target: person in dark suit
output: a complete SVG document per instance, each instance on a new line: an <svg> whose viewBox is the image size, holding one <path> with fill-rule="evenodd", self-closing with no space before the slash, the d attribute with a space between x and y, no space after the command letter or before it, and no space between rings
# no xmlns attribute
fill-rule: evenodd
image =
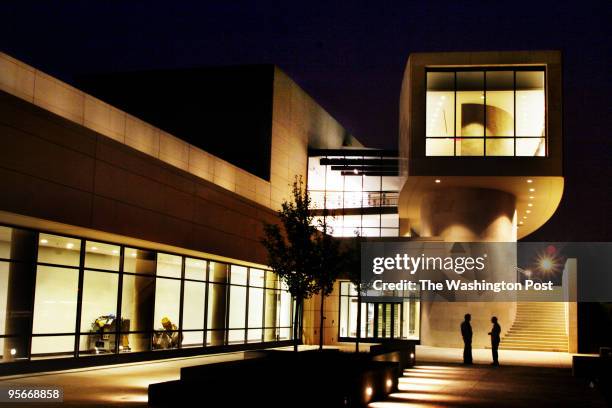
<svg viewBox="0 0 612 408"><path fill-rule="evenodd" d="M492 331L488 333L491 337L492 353L493 361L492 365L499 366L498 355L498 351L500 340L501 327L498 323L498 318L494 316L490 319L493 324Z"/></svg>
<svg viewBox="0 0 612 408"><path fill-rule="evenodd" d="M463 360L464 364L472 364L472 336L473 334L471 324L470 325L471 315L465 313L464 320L461 324L461 333L463 338L464 344Z"/></svg>

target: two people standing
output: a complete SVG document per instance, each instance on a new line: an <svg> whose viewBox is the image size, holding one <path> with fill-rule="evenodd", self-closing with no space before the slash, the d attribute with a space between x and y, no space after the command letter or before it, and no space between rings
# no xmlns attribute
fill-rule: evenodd
<svg viewBox="0 0 612 408"><path fill-rule="evenodd" d="M472 353L472 343L473 331L470 323L471 319L471 315L466 313L464 320L461 324L461 332L464 343L464 349L463 356L464 364L473 364ZM498 355L498 351L500 340L501 328L498 322L497 317L493 316L490 321L493 325L491 332L487 333L491 336L491 341L493 362L492 365L499 366Z"/></svg>

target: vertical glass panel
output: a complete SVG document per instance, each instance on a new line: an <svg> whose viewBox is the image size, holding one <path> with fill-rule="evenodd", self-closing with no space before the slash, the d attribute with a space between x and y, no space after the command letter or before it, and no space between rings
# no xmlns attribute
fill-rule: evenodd
<svg viewBox="0 0 612 408"><path fill-rule="evenodd" d="M380 235L380 228L362 228L361 231L361 236L366 237L379 237Z"/></svg>
<svg viewBox="0 0 612 408"><path fill-rule="evenodd" d="M342 234L344 217L342 216L335 216L333 217L327 217L327 223L328 233L334 236L337 236Z"/></svg>
<svg viewBox="0 0 612 408"><path fill-rule="evenodd" d="M136 273L150 275L154 275L156 267L156 252L131 248L125 248L124 263L124 272Z"/></svg>
<svg viewBox="0 0 612 408"><path fill-rule="evenodd" d="M119 347L120 352L134 352L147 351L151 350L151 346L152 336L150 333L126 333L121 335L121 343Z"/></svg>
<svg viewBox="0 0 612 408"><path fill-rule="evenodd" d="M541 137L545 136L545 102L544 71L516 71L516 136L526 136Z"/></svg>
<svg viewBox="0 0 612 408"><path fill-rule="evenodd" d="M163 253L158 253L157 258L157 276L163 276L177 278L181 278L182 261L182 257Z"/></svg>
<svg viewBox="0 0 612 408"><path fill-rule="evenodd" d="M456 156L484 156L484 139L457 139L456 144Z"/></svg>
<svg viewBox="0 0 612 408"><path fill-rule="evenodd" d="M263 327L263 309L264 293L263 289L259 288L249 288L249 292L248 325L249 328L256 328Z"/></svg>
<svg viewBox="0 0 612 408"><path fill-rule="evenodd" d="M343 203L344 208L358 208L362 207L362 192L360 191L353 191L349 192L345 192L344 195L344 205Z"/></svg>
<svg viewBox="0 0 612 408"><path fill-rule="evenodd" d="M345 296L341 296L340 299L340 337L349 337L349 325L350 325L349 321L350 317L349 304L349 297Z"/></svg>
<svg viewBox="0 0 612 408"><path fill-rule="evenodd" d="M118 274L112 273L89 271L89 270L84 271L83 292L80 329L82 334L87 334L80 337L80 351L87 353L96 353L94 354L114 352L115 348L115 333L117 329L116 314L118 286Z"/></svg>
<svg viewBox="0 0 612 408"><path fill-rule="evenodd" d="M246 285L247 283L247 268L242 266L232 265L231 266L231 279L230 283L233 285Z"/></svg>
<svg viewBox="0 0 612 408"><path fill-rule="evenodd" d="M250 268L249 283L250 286L263 287L264 285L264 271L260 269Z"/></svg>
<svg viewBox="0 0 612 408"><path fill-rule="evenodd" d="M367 331L366 336L370 338L374 337L375 312L374 308L374 304L368 302L367 307Z"/></svg>
<svg viewBox="0 0 612 408"><path fill-rule="evenodd" d="M40 336L33 337L31 347L32 359L43 358L58 358L65 357L72 354L74 350L74 346L75 338L73 334L68 336Z"/></svg>
<svg viewBox="0 0 612 408"><path fill-rule="evenodd" d="M399 216L396 212L395 214L381 214L381 227L386 228L399 228Z"/></svg>
<svg viewBox="0 0 612 408"><path fill-rule="evenodd" d="M120 257L120 246L91 241L86 241L85 248L85 267L87 268L102 269L115 271L119 271Z"/></svg>
<svg viewBox="0 0 612 408"><path fill-rule="evenodd" d="M0 262L0 335L6 334L6 322L8 315L8 306L7 302L9 293L9 284L10 264L7 262ZM0 340L0 350L3 350L4 345L2 337Z"/></svg>
<svg viewBox="0 0 612 408"><path fill-rule="evenodd" d="M486 74L486 132L487 136L514 136L514 71L488 71ZM494 154L497 155L507 155L505 154ZM487 156L489 150L487 146Z"/></svg>
<svg viewBox="0 0 612 408"><path fill-rule="evenodd" d="M456 102L457 106L456 119L456 128L457 136L471 137L484 136L484 72L480 71L470 71L466 72L457 72L457 85Z"/></svg>
<svg viewBox="0 0 612 408"><path fill-rule="evenodd" d="M363 176L363 190L366 191L379 191L381 188L381 176Z"/></svg>
<svg viewBox="0 0 612 408"><path fill-rule="evenodd" d="M265 276L266 282L265 287L270 288L276 289L278 286L278 280L276 274L275 274L271 271L266 271L266 275Z"/></svg>
<svg viewBox="0 0 612 408"><path fill-rule="evenodd" d="M343 191L344 187L344 176L342 176L340 171L330 171L329 168L326 174L326 183L325 190L330 191ZM342 157L329 157L332 158L344 158Z"/></svg>
<svg viewBox="0 0 612 408"><path fill-rule="evenodd" d="M204 329L206 292L206 284L203 282L197 282L185 281L184 285L183 324L183 328L187 330L194 329Z"/></svg>
<svg viewBox="0 0 612 408"><path fill-rule="evenodd" d="M203 331L184 331L183 334L182 348L189 347L201 347L203 344Z"/></svg>
<svg viewBox="0 0 612 408"><path fill-rule="evenodd" d="M179 323L180 299L180 290L181 282L178 280L158 278L156 281L155 296L154 329L157 330L177 330Z"/></svg>
<svg viewBox="0 0 612 408"><path fill-rule="evenodd" d="M376 228L380 227L380 215L378 214L363 214L362 217L362 226L365 227L372 228Z"/></svg>
<svg viewBox="0 0 612 408"><path fill-rule="evenodd" d="M36 280L33 325L33 333L37 334L52 333L75 333L76 309L78 286L78 270L64 268L44 266L38 266Z"/></svg>
<svg viewBox="0 0 612 408"><path fill-rule="evenodd" d="M454 156L454 139L436 138L427 138L426 141L426 156Z"/></svg>
<svg viewBox="0 0 612 408"><path fill-rule="evenodd" d="M395 237L399 236L399 229L395 228L394 229L388 228L382 228L380 232L381 233L381 237Z"/></svg>
<svg viewBox="0 0 612 408"><path fill-rule="evenodd" d="M179 347L181 341L179 332L180 294L180 288L181 282L178 280L158 278L156 281L154 322L153 347L156 349L167 349Z"/></svg>
<svg viewBox="0 0 612 408"><path fill-rule="evenodd" d="M323 191L309 191L310 203L310 204L309 208L316 209L320 209L325 208L325 192Z"/></svg>
<svg viewBox="0 0 612 408"><path fill-rule="evenodd" d="M326 208L330 209L337 208L342 208L343 206L344 201L343 197L344 193L340 191L341 192L337 192L327 191L326 193L325 204Z"/></svg>
<svg viewBox="0 0 612 408"><path fill-rule="evenodd" d="M0 226L0 258L5 259L11 259L11 246L12 228Z"/></svg>
<svg viewBox="0 0 612 408"><path fill-rule="evenodd" d="M226 286L221 284L214 284L210 283L209 286L208 298L207 325L208 329L213 329L213 331L208 333L208 342L212 345L223 345L225 336L224 331L226 324L226 317L227 297Z"/></svg>
<svg viewBox="0 0 612 408"><path fill-rule="evenodd" d="M321 166L320 161L321 157L308 157L308 190L317 190L321 191L325 190L325 176L326 166Z"/></svg>
<svg viewBox="0 0 612 408"><path fill-rule="evenodd" d="M454 136L454 128L453 124L454 118L454 72L427 72L427 79L426 112L426 136L441 137Z"/></svg>
<svg viewBox="0 0 612 408"><path fill-rule="evenodd" d="M276 325L278 310L278 302L277 291L272 289L265 289L265 328L274 328ZM276 341L276 331L272 329L265 331L265 336L264 341Z"/></svg>
<svg viewBox="0 0 612 408"><path fill-rule="evenodd" d="M514 139L498 138L486 139L486 156L514 156Z"/></svg>
<svg viewBox="0 0 612 408"><path fill-rule="evenodd" d="M403 181L402 177L396 176L385 176L383 177L382 178L382 190L385 191L394 191L392 192L398 191L401 189Z"/></svg>
<svg viewBox="0 0 612 408"><path fill-rule="evenodd" d="M516 156L542 157L546 155L546 149L545 138L516 138Z"/></svg>
<svg viewBox="0 0 612 408"><path fill-rule="evenodd" d="M361 192L363 189L363 176L359 175L353 175L349 176L344 176L345 178L343 191Z"/></svg>
<svg viewBox="0 0 612 408"><path fill-rule="evenodd" d="M248 329L247 336L247 342L251 343L260 342L262 341L263 331L262 329Z"/></svg>
<svg viewBox="0 0 612 408"><path fill-rule="evenodd" d="M155 281L153 277L148 276L132 275L124 274L123 279L122 307L121 314L123 319L122 324L122 332L135 331L145 331L149 332L153 329L154 319L154 309ZM150 349L150 343L151 339L149 335L134 335L130 334L127 338L122 337L122 351L141 351Z"/></svg>
<svg viewBox="0 0 612 408"><path fill-rule="evenodd" d="M206 280L206 262L205 260L190 258L185 258L185 279L201 280L202 281Z"/></svg>
<svg viewBox="0 0 612 408"><path fill-rule="evenodd" d="M291 326L292 319L291 312L292 314L291 307L292 301L290 293L284 290L280 294L280 312L279 316L280 320L279 325L281 327L287 327Z"/></svg>
<svg viewBox="0 0 612 408"><path fill-rule="evenodd" d="M222 263L216 262L211 261L210 264L209 279L211 282L226 283L228 279L228 265Z"/></svg>
<svg viewBox="0 0 612 408"><path fill-rule="evenodd" d="M245 330L243 329L234 329L228 331L228 344L240 344L244 343L245 337Z"/></svg>
<svg viewBox="0 0 612 408"><path fill-rule="evenodd" d="M230 288L230 299L229 322L229 328L245 328L246 310L246 288L241 286L235 286L231 285Z"/></svg>
<svg viewBox="0 0 612 408"><path fill-rule="evenodd" d="M80 261L80 249L81 241L77 239L60 236L40 233L39 237L38 262L56 264L70 266L78 266Z"/></svg>
<svg viewBox="0 0 612 408"><path fill-rule="evenodd" d="M344 227L346 228L351 227L355 227L357 228L361 226L361 215L345 215L344 218Z"/></svg>

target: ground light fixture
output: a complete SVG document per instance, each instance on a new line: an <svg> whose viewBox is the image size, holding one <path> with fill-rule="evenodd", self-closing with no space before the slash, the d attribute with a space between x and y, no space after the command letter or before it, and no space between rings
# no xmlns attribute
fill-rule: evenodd
<svg viewBox="0 0 612 408"><path fill-rule="evenodd" d="M441 184L441 180L439 179L435 179L435 183L439 184L440 182Z"/></svg>
<svg viewBox="0 0 612 408"><path fill-rule="evenodd" d="M17 352L18 351L14 348L11 348L10 352L11 356L15 356Z"/></svg>
<svg viewBox="0 0 612 408"><path fill-rule="evenodd" d="M42 244L47 244L48 242L48 240L46 239L41 239L40 242Z"/></svg>
<svg viewBox="0 0 612 408"><path fill-rule="evenodd" d="M369 399L373 394L373 390L371 386L367 386L369 387L366 387L365 392L366 395Z"/></svg>

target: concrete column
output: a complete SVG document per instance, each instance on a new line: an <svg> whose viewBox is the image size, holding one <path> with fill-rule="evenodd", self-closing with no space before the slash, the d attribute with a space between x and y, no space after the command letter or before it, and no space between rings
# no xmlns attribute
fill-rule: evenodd
<svg viewBox="0 0 612 408"><path fill-rule="evenodd" d="M511 194L497 190L477 188L451 187L432 191L424 195L421 204L421 236L426 237L438 237L447 242L516 242L515 209L515 197ZM489 302L484 297L482 302L421 302L421 343L425 345L444 347L463 347L460 331L460 325L466 312L472 314L473 347L482 348L490 344L488 333L491 328L490 317L497 316L502 327L502 335L511 327L516 311L516 302ZM515 251L510 254L504 254L503 259L516 255Z"/></svg>
<svg viewBox="0 0 612 408"><path fill-rule="evenodd" d="M29 338L31 331L34 301L34 289L36 277L36 261L37 257L36 250L36 244L37 234L33 231L13 229L11 236L11 259L19 261L10 263L9 270L5 328L5 334L19 336L4 339L3 360L10 360L29 357ZM10 352L14 349L14 355Z"/></svg>

